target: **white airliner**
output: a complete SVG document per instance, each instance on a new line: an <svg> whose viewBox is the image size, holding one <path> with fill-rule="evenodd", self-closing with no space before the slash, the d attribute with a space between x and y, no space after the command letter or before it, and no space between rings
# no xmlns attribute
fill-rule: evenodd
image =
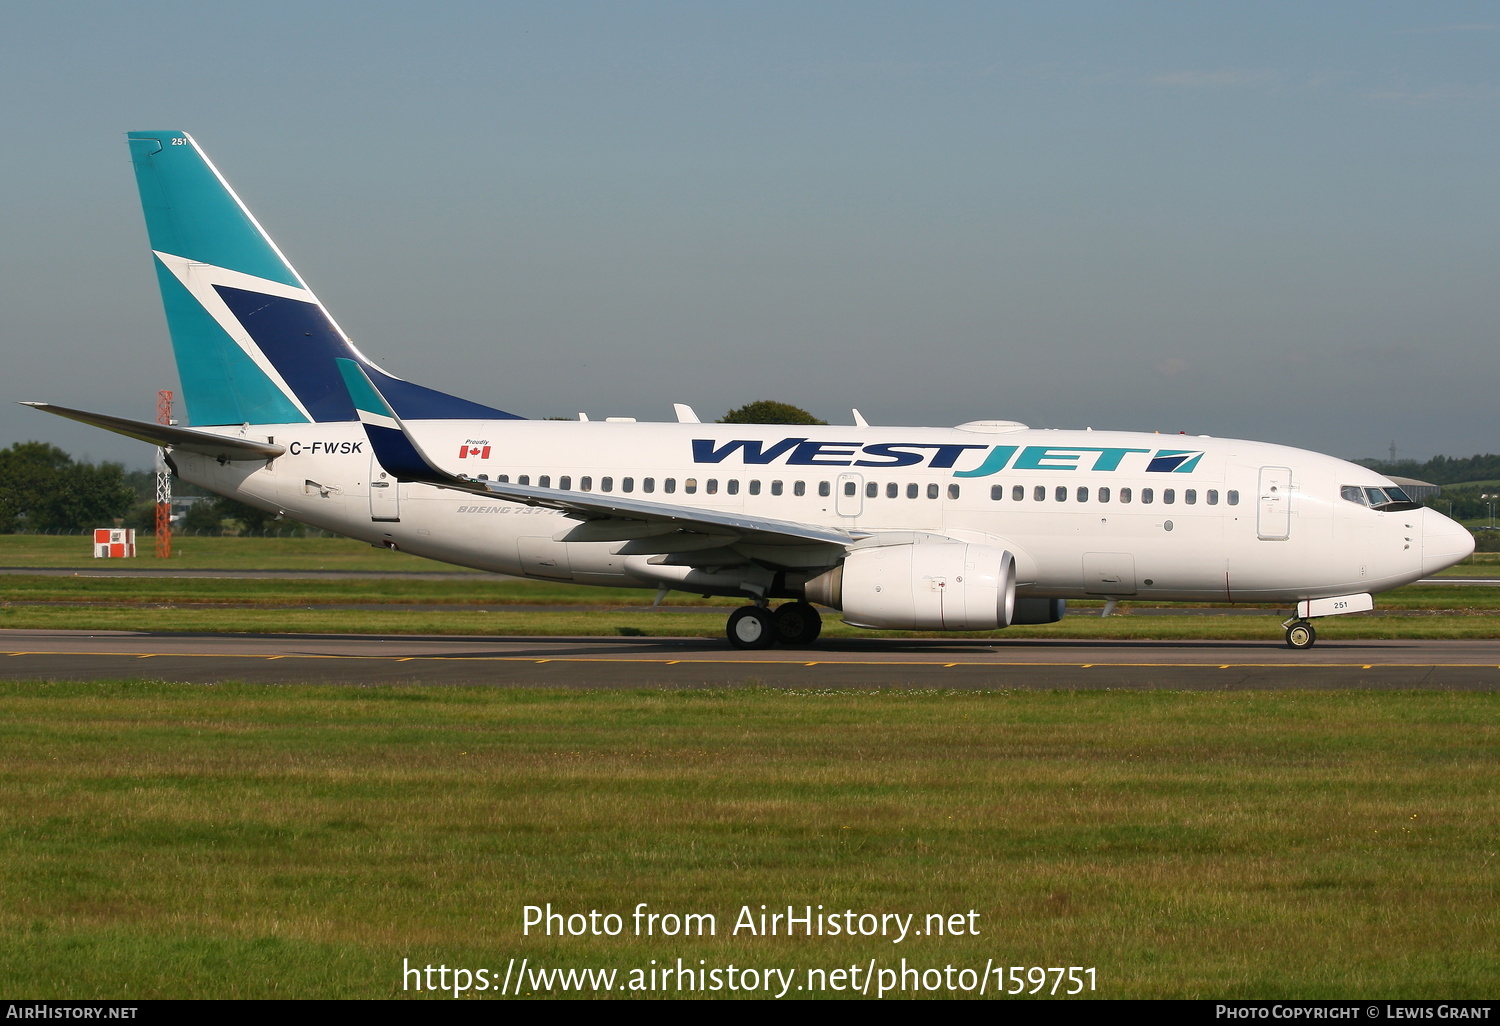
<svg viewBox="0 0 1500 1026"><path fill-rule="evenodd" d="M1372 609L1372 594L1413 582L1470 555L1473 537L1457 523L1412 501L1387 478L1349 462L1286 446L1200 436L1032 429L1010 421L981 421L943 429L855 426L751 426L704 424L684 405L673 423L533 421L395 378L359 353L190 136L172 130L128 134L190 426L170 427L42 404L31 405L164 447L176 475L201 487L333 532L449 563L533 578L744 597L727 622L728 640L740 648L811 644L822 626L814 603L841 610L846 622L869 628L979 631L1059 621L1068 598L1284 603L1297 611L1284 625L1287 645L1305 649L1315 642L1312 618Z"/></svg>

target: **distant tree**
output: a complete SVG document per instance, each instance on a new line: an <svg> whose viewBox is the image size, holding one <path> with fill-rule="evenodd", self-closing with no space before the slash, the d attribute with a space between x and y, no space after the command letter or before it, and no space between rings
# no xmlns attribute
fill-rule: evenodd
<svg viewBox="0 0 1500 1026"><path fill-rule="evenodd" d="M275 514L223 497L202 499L191 506L181 521L181 530L199 534L262 534L277 520Z"/></svg>
<svg viewBox="0 0 1500 1026"><path fill-rule="evenodd" d="M227 498L219 498L215 504L222 518L239 524L240 533L251 534L261 534L276 520L276 514Z"/></svg>
<svg viewBox="0 0 1500 1026"><path fill-rule="evenodd" d="M64 469L71 465L72 459L66 452L52 445L33 441L14 444L0 452L0 529L9 534L25 526L34 526L33 514Z"/></svg>
<svg viewBox="0 0 1500 1026"><path fill-rule="evenodd" d="M1437 456L1422 464L1409 459L1394 463L1371 459L1353 461L1388 476L1403 476L1441 485L1465 482L1500 479L1500 455L1489 454L1460 458Z"/></svg>
<svg viewBox="0 0 1500 1026"><path fill-rule="evenodd" d="M792 405L775 401L761 400L731 410L719 419L718 423L739 424L779 424L824 425L826 421L816 418L806 411Z"/></svg>
<svg viewBox="0 0 1500 1026"><path fill-rule="evenodd" d="M71 531L111 525L116 518L123 518L129 511L135 499L135 493L125 484L121 465L113 463L92 464L75 463L62 472L32 514L36 526L41 529Z"/></svg>
<svg viewBox="0 0 1500 1026"><path fill-rule="evenodd" d="M0 451L0 530L10 533L23 527L33 530L78 530L111 525L114 519L126 516L136 496L125 482L123 468L117 463L77 463L62 449L40 442L24 442Z"/></svg>
<svg viewBox="0 0 1500 1026"><path fill-rule="evenodd" d="M198 534L208 534L217 535L222 532L224 516L220 511L219 500L215 498L204 498L192 504L183 515L179 525L182 531Z"/></svg>

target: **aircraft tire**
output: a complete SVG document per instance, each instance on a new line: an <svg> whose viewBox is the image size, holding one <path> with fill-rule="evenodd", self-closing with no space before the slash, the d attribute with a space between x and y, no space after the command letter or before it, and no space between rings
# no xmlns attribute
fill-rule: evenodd
<svg viewBox="0 0 1500 1026"><path fill-rule="evenodd" d="M744 606L735 610L727 620L726 633L732 646L741 649L765 649L770 647L776 642L776 630L774 618L770 612L758 606Z"/></svg>
<svg viewBox="0 0 1500 1026"><path fill-rule="evenodd" d="M1286 629L1286 643L1288 647L1295 649L1309 649L1316 643L1316 632L1312 625L1303 620L1293 624Z"/></svg>
<svg viewBox="0 0 1500 1026"><path fill-rule="evenodd" d="M821 615L811 604L799 601L784 604L777 608L773 615L776 641L783 646L792 647L804 647L813 644L821 633Z"/></svg>

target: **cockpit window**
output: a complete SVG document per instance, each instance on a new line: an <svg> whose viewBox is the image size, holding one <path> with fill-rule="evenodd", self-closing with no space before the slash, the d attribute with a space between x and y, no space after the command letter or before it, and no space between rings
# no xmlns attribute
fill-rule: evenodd
<svg viewBox="0 0 1500 1026"><path fill-rule="evenodd" d="M1378 487L1345 485L1340 488L1342 498L1348 501L1372 508L1381 512L1392 512L1410 510L1419 508L1421 504L1416 503L1399 487L1392 485Z"/></svg>

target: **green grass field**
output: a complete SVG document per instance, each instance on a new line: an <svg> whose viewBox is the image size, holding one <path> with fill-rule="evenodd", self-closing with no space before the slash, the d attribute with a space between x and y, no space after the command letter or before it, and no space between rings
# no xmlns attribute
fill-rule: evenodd
<svg viewBox="0 0 1500 1026"><path fill-rule="evenodd" d="M645 692L200 686L142 683L0 684L0 990L23 997L385 997L401 993L401 960L502 971L512 956L542 967L646 968L651 960L794 969L878 966L1093 966L1102 997L1491 997L1500 967L1500 695L1479 693L1015 693L719 691ZM979 936L887 939L729 937L737 910L761 905L918 914L978 911ZM627 913L643 900L656 912L714 912L720 929L712 939L522 937L523 905Z"/></svg>
<svg viewBox="0 0 1500 1026"><path fill-rule="evenodd" d="M152 569L166 565L183 570L214 569L238 570L451 572L480 573L343 538L274 538L174 537L172 559L163 562L154 557L154 538L138 536L137 557L132 560L95 560L90 536L0 535L0 567L89 569L102 566L117 567L124 565Z"/></svg>

